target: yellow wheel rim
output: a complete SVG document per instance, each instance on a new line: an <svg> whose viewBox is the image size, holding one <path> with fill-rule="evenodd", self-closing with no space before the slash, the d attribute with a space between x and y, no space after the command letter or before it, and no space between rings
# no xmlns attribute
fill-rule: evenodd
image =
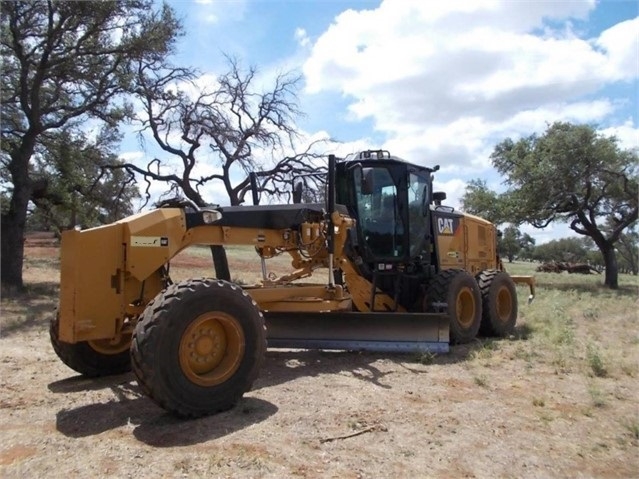
<svg viewBox="0 0 639 479"><path fill-rule="evenodd" d="M179 353L180 367L189 380L196 384L208 387L222 383L232 376L237 370L244 354L245 343L243 331L236 319L224 312L208 312L195 319L188 327L184 333L180 342Z"/></svg>
<svg viewBox="0 0 639 479"><path fill-rule="evenodd" d="M472 291L469 287L463 287L458 293L456 303L456 307L457 321L462 327L466 329L471 327L475 318L475 307L476 309L475 300Z"/></svg>
<svg viewBox="0 0 639 479"><path fill-rule="evenodd" d="M500 320L504 322L508 321L512 313L513 305L513 300L511 294L509 290L506 286L502 286L499 290L497 296L497 314Z"/></svg>
<svg viewBox="0 0 639 479"><path fill-rule="evenodd" d="M131 334L124 334L114 339L108 339L87 341L90 347L97 352L106 355L116 355L129 350L131 342Z"/></svg>

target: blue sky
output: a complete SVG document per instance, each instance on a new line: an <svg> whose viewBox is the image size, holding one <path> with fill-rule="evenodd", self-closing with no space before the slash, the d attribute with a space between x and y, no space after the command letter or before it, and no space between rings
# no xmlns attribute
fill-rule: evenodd
<svg viewBox="0 0 639 479"><path fill-rule="evenodd" d="M184 22L186 34L178 44L175 63L195 67L212 80L226 68L223 52L238 58L243 65L257 67L265 84L279 72L294 70L304 76L298 100L306 116L297 123L308 139L327 135L342 142L334 148L343 155L365 148L384 148L407 160L428 165L441 164L436 184L448 193L450 203L456 206L468 180L482 177L495 189L502 188L501 179L491 167L488 156L497 142L544 130L547 123L560 120L594 124L607 134L616 134L624 147L639 147L639 1L541 1L495 0L438 2L419 0L288 0L169 1ZM568 233L567 227L553 226L544 231L525 229L542 242ZM125 158L141 157L137 143L123 144ZM211 190L212 202L225 202Z"/></svg>

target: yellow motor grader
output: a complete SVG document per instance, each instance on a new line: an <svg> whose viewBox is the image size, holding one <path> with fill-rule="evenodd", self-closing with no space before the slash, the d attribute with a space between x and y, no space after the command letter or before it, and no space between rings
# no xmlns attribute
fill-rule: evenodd
<svg viewBox="0 0 639 479"><path fill-rule="evenodd" d="M62 233L60 305L50 329L53 348L66 365L86 376L117 374L133 369L143 390L159 405L179 417L196 417L231 408L251 386L257 376L267 347L288 348L446 353L450 343L470 342L478 334L504 336L515 326L518 308L515 282L527 283L534 296L534 278L511 276L503 270L497 251L497 231L493 224L442 205L446 194L432 191L434 169L411 164L380 150L366 151L346 161L329 155L326 204L302 204L298 188L294 188L294 204L198 208L189 204L161 207L105 226L84 230L69 230ZM192 245L210 245L216 277L172 282L168 264L179 252ZM232 283L224 248L228 245L253 245L264 279L251 287ZM267 273L266 260L284 254L291 256L291 271L277 278ZM326 272L325 282L311 282L306 279L319 269Z"/></svg>

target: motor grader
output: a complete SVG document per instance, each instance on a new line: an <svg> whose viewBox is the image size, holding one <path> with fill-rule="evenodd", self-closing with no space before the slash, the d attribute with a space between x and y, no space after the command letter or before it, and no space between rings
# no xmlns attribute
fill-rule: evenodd
<svg viewBox="0 0 639 479"><path fill-rule="evenodd" d="M504 336L515 326L518 308L516 282L528 284L534 295L533 277L513 277L504 271L497 252L497 231L493 224L442 205L446 194L433 191L433 173L438 169L411 164L382 151L365 151L349 159L328 158L327 201L321 204L301 204L299 188L294 188L294 204L198 208L187 203L157 208L99 228L69 230L62 233L60 303L50 329L53 348L64 363L85 376L116 374L133 369L143 390L159 405L179 417L197 417L230 408L249 390L259 371L267 347L288 348L446 353L450 343L466 343L478 334ZM193 245L210 245L213 254L212 277L175 282L171 281L169 263L179 252ZM224 246L245 244L255 248L256 264L261 264L262 280L258 285L240 285L231 281ZM291 271L278 277L268 272L268 260L283 253L291 257ZM308 278L315 272L325 280L312 282Z"/></svg>

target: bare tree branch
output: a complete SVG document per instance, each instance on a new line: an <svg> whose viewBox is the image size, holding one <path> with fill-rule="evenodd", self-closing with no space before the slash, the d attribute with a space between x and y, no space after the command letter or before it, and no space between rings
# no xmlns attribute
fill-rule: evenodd
<svg viewBox="0 0 639 479"><path fill-rule="evenodd" d="M195 72L171 67L167 64L157 65L139 64L137 72L139 88L137 93L143 105L144 115L138 119L142 134L149 130L156 144L171 157L181 158L181 170L172 175L163 175L151 170L151 163L145 169L131 165L127 167L149 180L166 182L170 188L178 190L192 201L201 206L207 203L202 194L210 183L221 183L232 205L242 204L250 187L249 174L254 171L260 176L259 187L263 193L276 198L289 200L293 176L300 176L316 186L323 181L323 169L317 165L319 155L314 151L321 142L313 142L301 153L285 156L282 151L292 149L298 135L294 120L301 115L295 94L301 77L287 72L276 76L271 86L264 91L257 91L257 70L253 67L243 70L236 59L227 56L228 71L217 78L217 82L193 97L188 96L187 89L196 87ZM220 172L197 176L198 167L206 164L220 167ZM156 158L152 165L159 166L163 162Z"/></svg>

